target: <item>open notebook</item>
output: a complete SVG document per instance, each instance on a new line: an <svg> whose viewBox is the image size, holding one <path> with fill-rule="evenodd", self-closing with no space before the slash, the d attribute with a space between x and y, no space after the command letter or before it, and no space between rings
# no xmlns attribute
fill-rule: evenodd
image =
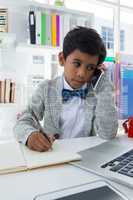
<svg viewBox="0 0 133 200"><path fill-rule="evenodd" d="M4 174L12 172L22 171L46 166L59 164L81 159L81 157L80 155L76 153L71 153L69 150L68 152L63 150L62 145L62 141L60 140L55 141L53 145L53 149L47 152L38 152L30 150L24 145L23 144L19 144L17 141L13 140L11 141L6 141L0 142L0 174Z"/></svg>

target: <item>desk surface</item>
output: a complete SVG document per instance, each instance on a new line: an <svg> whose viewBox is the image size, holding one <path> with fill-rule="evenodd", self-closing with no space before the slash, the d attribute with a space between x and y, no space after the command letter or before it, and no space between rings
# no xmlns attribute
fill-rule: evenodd
<svg viewBox="0 0 133 200"><path fill-rule="evenodd" d="M92 181L101 179L101 177L95 175L89 172L87 172L75 167L68 164L64 164L66 165L53 166L53 167L42 168L25 172L21 172L14 174L1 175L0 178L0 195L1 193L0 199L5 200L32 200L36 195L41 193L48 192L59 189L73 186L79 184L88 183ZM81 138L66 140L62 141L64 142L64 148L68 149L75 152L94 146L103 142L105 141L103 140L98 137L90 137L88 138ZM110 183L118 189L123 192L127 195L129 199L132 199L133 194L133 190L125 186L109 181ZM122 136L121 139L124 143L131 145L133 142L133 140L129 139L125 136L126 137Z"/></svg>

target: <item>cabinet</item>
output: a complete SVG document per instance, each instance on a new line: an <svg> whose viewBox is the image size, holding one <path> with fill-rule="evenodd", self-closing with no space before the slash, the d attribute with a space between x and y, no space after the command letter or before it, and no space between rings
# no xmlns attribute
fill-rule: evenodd
<svg viewBox="0 0 133 200"><path fill-rule="evenodd" d="M45 79L50 79L55 77L63 72L63 68L59 67L58 58L58 54L62 47L62 42L65 35L70 29L77 25L83 25L87 26L92 27L94 23L94 18L93 14L77 11L61 7L57 7L25 0L22 2L18 2L17 0L11 1L7 0L6 3L4 0L0 0L0 7L8 8L8 34L1 33L0 38L6 38L7 44L1 45L0 48L0 79L11 79L15 81L15 98L14 103L0 103L0 123L3 127L0 133L0 137L3 137L5 135L11 135L9 133L15 121L17 113L24 108L33 91L39 82ZM30 32L28 19L30 10L34 12L36 17L39 14L45 13L51 18L53 14L59 17L60 21L60 43L57 45L53 45L52 43L44 44L37 42L34 44L30 44ZM52 38L53 36L52 25L50 25L50 32ZM36 18L37 24L36 22L37 28L41 22Z"/></svg>

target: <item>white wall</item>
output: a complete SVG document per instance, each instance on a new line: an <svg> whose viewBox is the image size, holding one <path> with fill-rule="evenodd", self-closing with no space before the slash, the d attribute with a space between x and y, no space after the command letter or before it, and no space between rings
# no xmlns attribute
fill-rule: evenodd
<svg viewBox="0 0 133 200"><path fill-rule="evenodd" d="M125 29L125 51L122 53L129 54L133 54L133 25L125 25L127 24L121 26L121 27L124 31Z"/></svg>

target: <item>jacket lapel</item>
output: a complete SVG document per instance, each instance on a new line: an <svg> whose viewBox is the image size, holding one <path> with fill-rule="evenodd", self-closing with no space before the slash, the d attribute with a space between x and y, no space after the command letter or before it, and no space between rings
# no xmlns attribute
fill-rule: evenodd
<svg viewBox="0 0 133 200"><path fill-rule="evenodd" d="M88 86L88 93L86 97L85 104L86 109L85 110L85 131L91 134L91 133L93 129L93 123L95 114L96 100L97 102L96 95L96 94L94 90L93 89L92 85L90 83Z"/></svg>
<svg viewBox="0 0 133 200"><path fill-rule="evenodd" d="M62 77L58 77L57 79L51 81L49 85L48 92L49 110L51 117L51 119L56 129L60 129L60 124L59 124L61 112L62 112L62 87L63 89Z"/></svg>

